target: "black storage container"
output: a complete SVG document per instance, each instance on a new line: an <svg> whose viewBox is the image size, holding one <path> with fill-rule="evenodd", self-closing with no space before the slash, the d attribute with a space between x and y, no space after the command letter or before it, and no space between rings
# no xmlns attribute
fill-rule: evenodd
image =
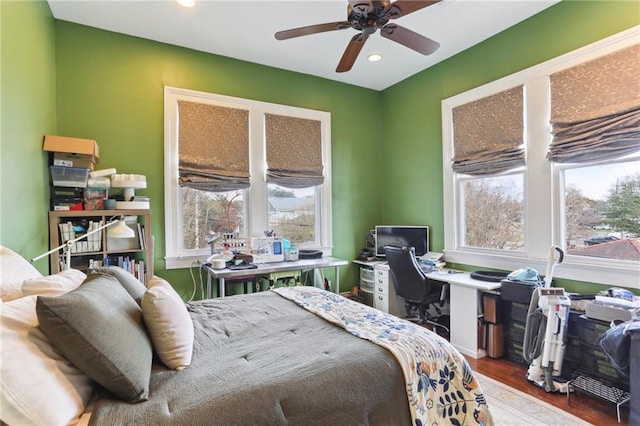
<svg viewBox="0 0 640 426"><path fill-rule="evenodd" d="M610 327L610 323L586 317L585 315L581 315L577 322L579 335L582 341L590 345L597 346L599 340Z"/></svg>
<svg viewBox="0 0 640 426"><path fill-rule="evenodd" d="M505 357L509 360L519 364L528 365L524 359L523 354L523 346L521 342L518 342L505 336L504 342L505 352Z"/></svg>
<svg viewBox="0 0 640 426"><path fill-rule="evenodd" d="M630 359L629 377L631 400L629 418L629 425L640 425L640 330L634 330L631 332Z"/></svg>
<svg viewBox="0 0 640 426"><path fill-rule="evenodd" d="M507 301L522 303L528 306L531 300L532 295L535 289L544 285L544 281L514 281L506 279L501 281L501 296L502 300Z"/></svg>

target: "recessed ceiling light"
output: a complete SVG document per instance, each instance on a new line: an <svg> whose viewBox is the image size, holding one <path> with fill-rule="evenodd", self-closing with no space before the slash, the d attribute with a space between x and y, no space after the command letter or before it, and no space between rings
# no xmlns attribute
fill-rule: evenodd
<svg viewBox="0 0 640 426"><path fill-rule="evenodd" d="M195 3L195 0L176 0L178 4L179 4L184 7L193 7Z"/></svg>
<svg viewBox="0 0 640 426"><path fill-rule="evenodd" d="M382 55L378 54L371 54L367 57L370 62L377 62L381 60L382 59Z"/></svg>

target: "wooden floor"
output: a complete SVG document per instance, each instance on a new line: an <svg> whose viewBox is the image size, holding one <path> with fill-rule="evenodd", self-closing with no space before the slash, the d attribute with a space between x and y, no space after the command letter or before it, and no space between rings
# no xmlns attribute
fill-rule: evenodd
<svg viewBox="0 0 640 426"><path fill-rule="evenodd" d="M487 357L479 359L467 358L468 362L473 370L510 386L564 410L594 425L601 426L618 424L615 405L590 397L579 392L572 392L570 399L571 405L568 405L566 395L555 393L548 393L543 389L532 384L526 380L526 367L503 359L492 359ZM628 425L628 403L621 408L621 425Z"/></svg>

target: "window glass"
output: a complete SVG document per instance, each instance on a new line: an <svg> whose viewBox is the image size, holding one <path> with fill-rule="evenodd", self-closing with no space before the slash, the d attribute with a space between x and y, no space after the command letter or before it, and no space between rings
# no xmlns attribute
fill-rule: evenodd
<svg viewBox="0 0 640 426"><path fill-rule="evenodd" d="M191 267L194 263L210 253L210 242L217 237L215 248L229 245L229 240L236 239L233 244L246 244L251 237L263 236L265 231L272 230L278 235L308 249L322 250L325 255L332 255L331 184L331 131L330 114L325 112L169 87L165 87L164 110L165 124L165 257L167 269ZM182 121L192 117L191 129L197 136L202 129L206 135L211 133L210 127L199 128L198 123L209 119L222 122L216 124L223 130L226 126L242 128L242 139L248 135L247 148L243 153L243 159L248 156L248 171L242 166L242 173L218 174L222 168L236 170L236 161L231 157L221 157L225 148L238 146L238 142L223 138L219 146L198 150L200 138L188 139L197 148L187 153L180 148L180 138L188 134L180 131ZM268 144L264 116L285 117L284 123L295 122L312 123L315 137L314 153L310 155L308 145L298 131L293 132L296 138L285 138L297 155L293 160L285 158L275 165L271 171L267 169ZM182 173L201 160L212 160L214 150L217 161L203 161L212 167L216 185L198 185L202 171L197 170L187 183ZM288 183L270 181L268 177L288 176L289 168L296 172L302 168L302 181L295 176L292 186L308 186L303 189L288 189ZM312 180L307 179L311 173L294 160L307 159L314 159ZM203 110L204 114L189 115L185 106L192 104ZM221 111L241 111L234 120L214 112ZM274 143L283 142L276 131ZM283 134L289 135L286 126ZM239 176L241 185L237 185Z"/></svg>
<svg viewBox="0 0 640 426"><path fill-rule="evenodd" d="M509 271L528 266L542 273L548 266L550 247L560 246L567 254L561 267L553 273L560 279L639 289L638 266L640 259L640 159L634 137L626 136L626 128L633 125L637 97L631 96L632 102L614 109L629 116L602 129L601 109L591 110L593 116L573 118L574 113L584 110L583 98L570 89L568 104L559 106L554 102L564 70L577 70L580 66L601 59L611 63L611 55L637 45L637 30L624 32L442 101L443 126L444 192L444 249L448 262ZM473 179L464 172L458 172L447 162L455 158L453 112L459 106L466 105L520 85L524 85L524 141L526 148L526 167L508 176L495 174ZM623 91L637 73L627 73L621 78ZM592 76L601 74L590 72L589 82L597 86L602 80ZM608 144L602 149L601 135L606 135ZM570 77L566 83L576 83ZM610 111L604 111L608 121Z"/></svg>
<svg viewBox="0 0 640 426"><path fill-rule="evenodd" d="M316 199L316 187L297 189L286 188L275 184L268 184L268 201L269 229L275 232L277 236L283 237L289 239L291 243L299 245L312 243L316 242L316 208L317 204Z"/></svg>
<svg viewBox="0 0 640 426"><path fill-rule="evenodd" d="M523 208L524 202L523 179L522 174L514 175L475 178L462 181L463 205L462 214L464 218L464 245L477 248L505 250L513 251L522 249L524 245L524 212Z"/></svg>
<svg viewBox="0 0 640 426"><path fill-rule="evenodd" d="M639 247L640 223L640 160L625 162L569 168L564 170L565 238L568 254L590 257L640 261L640 251L634 248Z"/></svg>
<svg viewBox="0 0 640 426"><path fill-rule="evenodd" d="M245 235L244 190L238 190L223 192L208 192L186 187L180 188L181 196L183 248L186 250L203 249L208 247L209 243L213 238L225 236L237 237Z"/></svg>

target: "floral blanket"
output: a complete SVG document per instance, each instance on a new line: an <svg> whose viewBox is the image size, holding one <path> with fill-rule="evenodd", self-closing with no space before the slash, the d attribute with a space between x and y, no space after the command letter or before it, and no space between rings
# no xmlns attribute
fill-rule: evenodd
<svg viewBox="0 0 640 426"><path fill-rule="evenodd" d="M396 358L403 371L409 406L415 426L456 425L492 425L493 421L482 391L464 357L447 341L436 334L420 326L340 296L314 287L299 286L278 288L271 290L330 322L339 326L356 336L373 342L389 350Z"/></svg>

